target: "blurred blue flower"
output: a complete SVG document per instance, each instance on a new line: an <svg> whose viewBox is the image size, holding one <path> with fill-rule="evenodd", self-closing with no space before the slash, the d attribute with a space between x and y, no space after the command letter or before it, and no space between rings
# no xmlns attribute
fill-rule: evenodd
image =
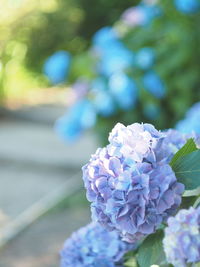
<svg viewBox="0 0 200 267"><path fill-rule="evenodd" d="M76 140L80 135L82 131L83 130L94 126L96 122L96 113L92 105L88 100L84 99L71 106L65 115L56 121L55 128L58 134L65 140L70 142Z"/></svg>
<svg viewBox="0 0 200 267"><path fill-rule="evenodd" d="M107 86L106 81L103 77L99 76L100 77L95 78L92 82L91 86L92 90L99 91L105 91L107 90Z"/></svg>
<svg viewBox="0 0 200 267"><path fill-rule="evenodd" d="M92 88L91 92L93 93L93 97L92 102L97 112L98 113L106 117L112 115L115 111L115 105L112 97L108 91L106 84L106 83L103 79L99 78L96 78L92 83Z"/></svg>
<svg viewBox="0 0 200 267"><path fill-rule="evenodd" d="M82 109L82 113L80 115L80 124L83 129L87 129L93 127L95 125L96 121L96 113L91 102L87 100L85 100Z"/></svg>
<svg viewBox="0 0 200 267"><path fill-rule="evenodd" d="M136 248L136 245L132 245L122 241L119 236L116 232L109 232L97 223L91 223L86 226L80 229L76 232L72 234L70 238L65 241L64 247L61 253L61 267L112 267L119 266L118 263L121 265L123 262L122 258L125 253L130 250Z"/></svg>
<svg viewBox="0 0 200 267"><path fill-rule="evenodd" d="M107 26L108 27L104 27L99 30L93 35L93 39L92 39L94 47L101 50L102 49L106 48L108 49L110 44L113 43L118 40L118 36L116 30L115 32L114 28Z"/></svg>
<svg viewBox="0 0 200 267"><path fill-rule="evenodd" d="M138 97L138 90L134 81L124 73L122 72L117 72L110 77L109 82L109 90L110 92L116 100L121 109L127 110L133 108L134 108L135 105Z"/></svg>
<svg viewBox="0 0 200 267"><path fill-rule="evenodd" d="M178 130L183 133L190 133L194 131L195 132L198 134L200 134L200 124L199 120L200 116L200 102L198 102L191 107L186 114L185 118L177 123L175 127Z"/></svg>
<svg viewBox="0 0 200 267"><path fill-rule="evenodd" d="M188 14L191 13L193 13L199 10L200 6L200 2L197 0L175 0L175 5L178 11Z"/></svg>
<svg viewBox="0 0 200 267"><path fill-rule="evenodd" d="M157 119L160 114L160 108L156 105L152 103L147 103L144 107L144 114L146 118L153 120Z"/></svg>
<svg viewBox="0 0 200 267"><path fill-rule="evenodd" d="M94 106L96 108L97 112L98 113L105 117L111 116L115 111L115 106L112 98L111 95L107 94L109 93L105 91L97 91L95 96L93 100Z"/></svg>
<svg viewBox="0 0 200 267"><path fill-rule="evenodd" d="M143 75L143 81L145 89L157 98L160 99L164 97L166 93L166 89L163 82L162 81L158 75L153 71L149 71Z"/></svg>
<svg viewBox="0 0 200 267"><path fill-rule="evenodd" d="M179 211L175 217L170 217L168 220L168 227L165 228L165 236L163 240L163 244L165 253L166 253L167 261L175 267L179 267L196 266L188 263L195 263L200 262L200 207L196 209L192 207L187 210L183 209Z"/></svg>
<svg viewBox="0 0 200 267"><path fill-rule="evenodd" d="M71 57L69 53L65 51L59 51L57 52L56 52L48 58L47 59L44 64L43 69L44 73L48 78L51 82L52 84L56 84L64 82L66 80L69 70L70 63L71 59Z"/></svg>
<svg viewBox="0 0 200 267"><path fill-rule="evenodd" d="M145 70L146 69L151 68L154 63L155 57L155 53L154 49L147 47L143 47L145 48L140 49L136 55L135 57L135 61L138 67Z"/></svg>
<svg viewBox="0 0 200 267"><path fill-rule="evenodd" d="M99 68L99 72L108 77L114 73L118 71L122 71L134 64L134 55L132 51L131 51L123 45L123 43L119 41L120 42L115 42L111 44L103 51L102 56L100 59Z"/></svg>

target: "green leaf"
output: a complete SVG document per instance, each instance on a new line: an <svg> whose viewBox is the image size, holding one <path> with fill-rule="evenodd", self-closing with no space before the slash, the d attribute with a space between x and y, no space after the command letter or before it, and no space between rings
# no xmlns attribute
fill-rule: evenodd
<svg viewBox="0 0 200 267"><path fill-rule="evenodd" d="M173 157L170 163L171 167L173 168L173 167L177 160L186 155L197 150L198 150L198 149L193 139L191 137L187 142Z"/></svg>
<svg viewBox="0 0 200 267"><path fill-rule="evenodd" d="M162 242L163 236L164 236L163 231L157 231L156 233L148 236L144 241L140 247L138 251L137 259L140 267L148 267L152 265L156 265L163 266L163 263L164 265L166 261L165 254L163 248Z"/></svg>
<svg viewBox="0 0 200 267"><path fill-rule="evenodd" d="M125 265L123 266L128 267L138 267L136 259L133 257L131 258L123 264Z"/></svg>
<svg viewBox="0 0 200 267"><path fill-rule="evenodd" d="M199 187L193 190L185 190L184 195L183 193L183 197L187 197L196 196L200 195L200 185Z"/></svg>
<svg viewBox="0 0 200 267"><path fill-rule="evenodd" d="M193 190L200 186L200 151L198 148L198 150L184 156L180 158L175 162L173 166L173 170L175 173L177 180L185 185L185 189L188 190Z"/></svg>
<svg viewBox="0 0 200 267"><path fill-rule="evenodd" d="M193 206L195 208L197 208L200 204L200 197L198 198L197 198Z"/></svg>
<svg viewBox="0 0 200 267"><path fill-rule="evenodd" d="M192 206L193 206L196 200L196 196L193 196L189 197L183 197L182 200L180 207L180 209L188 209Z"/></svg>

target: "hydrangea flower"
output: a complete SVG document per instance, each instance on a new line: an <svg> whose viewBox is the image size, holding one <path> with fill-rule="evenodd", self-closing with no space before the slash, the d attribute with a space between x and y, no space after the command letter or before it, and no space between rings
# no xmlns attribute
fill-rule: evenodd
<svg viewBox="0 0 200 267"><path fill-rule="evenodd" d="M144 69L144 70L149 68L152 67L153 64L155 59L155 53L154 49L153 49L149 47L145 47L141 49L140 49L136 55L136 56L135 60L137 65L142 69Z"/></svg>
<svg viewBox="0 0 200 267"><path fill-rule="evenodd" d="M86 99L85 99L78 101L76 104L69 108L69 109L66 114L59 119L57 121L55 125L55 129L60 136L65 140L69 142L71 142L77 139L80 135L83 129L87 129L92 127L95 125L96 121L96 113L91 103Z"/></svg>
<svg viewBox="0 0 200 267"><path fill-rule="evenodd" d="M199 0L175 0L175 5L178 11L179 10L180 12L187 13L185 14L193 13L199 10L200 6L200 4Z"/></svg>
<svg viewBox="0 0 200 267"><path fill-rule="evenodd" d="M143 81L145 89L157 98L160 99L164 97L166 93L166 89L163 82L157 74L153 71L148 71L148 72L144 74Z"/></svg>
<svg viewBox="0 0 200 267"><path fill-rule="evenodd" d="M93 42L94 47L101 50L108 49L110 44L112 44L116 41L118 40L118 36L117 32L113 27L109 27L107 26L102 28L95 33L92 40Z"/></svg>
<svg viewBox="0 0 200 267"><path fill-rule="evenodd" d="M113 96L116 100L120 108L124 110L127 110L134 107L136 103L138 96L138 90L134 81L124 73L122 72L117 72L110 77L109 82L109 90Z"/></svg>
<svg viewBox="0 0 200 267"><path fill-rule="evenodd" d="M56 84L64 82L67 76L69 70L70 60L71 62L71 57L69 53L65 51L57 51L46 60L43 68L44 72L47 76L51 82L52 84Z"/></svg>
<svg viewBox="0 0 200 267"><path fill-rule="evenodd" d="M121 18L124 23L128 26L132 27L139 26L144 26L149 24L154 18L160 14L160 11L158 6L153 3L143 3L139 5L134 7L129 8L123 13Z"/></svg>
<svg viewBox="0 0 200 267"><path fill-rule="evenodd" d="M181 132L186 133L190 133L194 131L195 132L198 134L200 134L200 125L199 121L200 113L200 102L198 102L191 107L186 114L185 118L177 123L176 128L178 130Z"/></svg>
<svg viewBox="0 0 200 267"><path fill-rule="evenodd" d="M77 100L83 99L87 94L89 89L89 82L86 80L79 78L81 79L79 79L74 83L72 87L73 91L75 94Z"/></svg>
<svg viewBox="0 0 200 267"><path fill-rule="evenodd" d="M168 163L171 151L164 144L166 134L158 131L150 124L141 124L135 123L126 127L122 124L118 123L111 132L109 138L109 143L105 148L99 149L92 156L88 164L83 167L83 178L87 193L87 198L91 203L92 217L94 221L98 221L107 228L111 230L115 229L120 233L124 240L131 242L139 240L145 236L154 232L161 223L174 213L181 202L181 196L184 190L183 184L178 183L174 173Z"/></svg>
<svg viewBox="0 0 200 267"><path fill-rule="evenodd" d="M76 232L65 242L64 247L61 253L61 267L109 267L115 267L115 262L122 263L122 258L125 253L130 250L135 248L135 245L131 245L127 243L122 241L119 236L115 231L109 232L104 228L98 224L94 223L90 223L90 224L80 229Z"/></svg>
<svg viewBox="0 0 200 267"><path fill-rule="evenodd" d="M113 98L107 89L107 85L105 81L105 80L100 77L95 79L94 79L92 83L92 88L91 92L92 98L92 103L94 107L98 114L102 115L103 117L107 117L112 115L115 111L116 110Z"/></svg>
<svg viewBox="0 0 200 267"><path fill-rule="evenodd" d="M122 71L133 65L134 55L133 57L133 52L128 49L121 41L117 41L119 42L110 43L107 49L104 49L101 55L101 56L98 68L99 72L108 77L114 73L120 71Z"/></svg>
<svg viewBox="0 0 200 267"><path fill-rule="evenodd" d="M180 210L176 216L168 218L168 226L165 230L165 236L163 240L164 251L165 251L168 262L173 264L173 266L178 267L188 267L187 263L195 263L200 261L200 207L196 209L192 207L188 210Z"/></svg>

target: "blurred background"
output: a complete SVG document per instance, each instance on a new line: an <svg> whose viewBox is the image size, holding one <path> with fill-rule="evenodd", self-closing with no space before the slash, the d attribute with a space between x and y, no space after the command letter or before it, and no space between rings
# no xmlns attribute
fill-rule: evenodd
<svg viewBox="0 0 200 267"><path fill-rule="evenodd" d="M59 253L65 239L75 230L90 221L90 214L81 179L81 168L100 145L106 145L109 132L118 121L126 125L136 122L152 123L159 129L175 128L183 132L200 131L200 86L200 0L145 0L141 1L103 0L87 0L1 0L0 19L0 248L0 267L52 267L59 266Z"/></svg>

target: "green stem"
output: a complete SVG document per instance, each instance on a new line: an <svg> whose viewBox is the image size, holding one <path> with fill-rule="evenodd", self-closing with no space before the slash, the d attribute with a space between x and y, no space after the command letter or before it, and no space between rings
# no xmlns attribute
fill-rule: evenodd
<svg viewBox="0 0 200 267"><path fill-rule="evenodd" d="M198 197L195 202L193 206L195 208L197 208L199 206L200 202L200 197Z"/></svg>

